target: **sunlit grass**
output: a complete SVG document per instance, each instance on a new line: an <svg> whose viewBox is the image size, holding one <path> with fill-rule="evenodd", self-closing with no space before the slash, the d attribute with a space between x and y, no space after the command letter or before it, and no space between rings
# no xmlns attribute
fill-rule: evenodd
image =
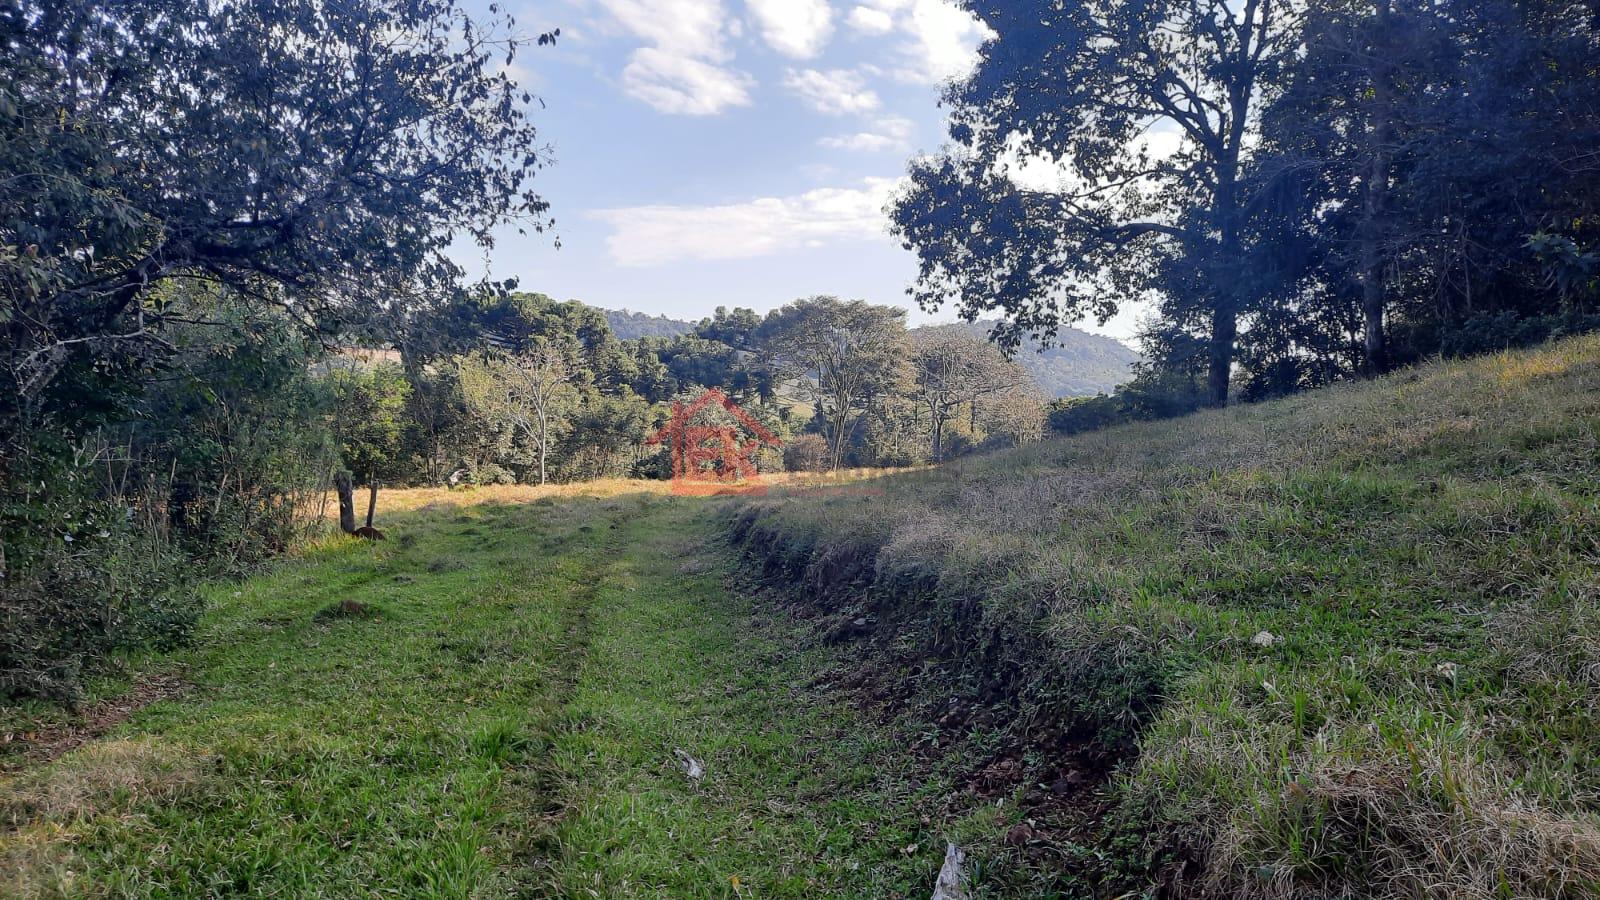
<svg viewBox="0 0 1600 900"><path fill-rule="evenodd" d="M1014 723L1061 722L1129 760L1111 788L1107 840L1120 833L1122 867L1137 874L1183 855L1205 861L1204 888L1223 896L1591 897L1600 891L1600 337L1581 337L1536 350L1439 365L1270 403L1109 430L880 481L882 496L747 503L729 519L735 534L769 572L795 581L806 599L832 611L870 608L901 630L901 649L943 659L944 689L1001 697Z"/></svg>
<svg viewBox="0 0 1600 900"><path fill-rule="evenodd" d="M516 504L584 498L602 499L634 494L673 495L679 492L671 481L636 479L600 479L584 482L538 485L490 485L455 488L418 488L380 489L376 521L380 523L385 515L415 511L427 508L464 508L497 504ZM911 470L862 468L828 473L767 473L751 481L748 487L765 487L773 490L792 491L869 480ZM336 523L338 517L337 496L329 492L318 510L325 520ZM356 496L357 517L364 517L368 496L364 489L357 489Z"/></svg>
<svg viewBox="0 0 1600 900"><path fill-rule="evenodd" d="M211 607L192 650L146 665L179 668L193 687L184 696L147 707L112 735L0 783L0 896L500 897L505 896L882 896L917 893L931 883L943 851L936 831L950 823L923 819L924 799L947 788L914 772L900 742L852 709L806 687L832 661L822 649L802 650L798 626L780 619L752 620L752 601L726 590L727 556L703 515L707 501L665 495L654 485L619 482L566 488L390 492L389 540L376 544L330 535L267 575L208 588ZM702 760L706 778L694 784L679 770L679 749Z"/></svg>

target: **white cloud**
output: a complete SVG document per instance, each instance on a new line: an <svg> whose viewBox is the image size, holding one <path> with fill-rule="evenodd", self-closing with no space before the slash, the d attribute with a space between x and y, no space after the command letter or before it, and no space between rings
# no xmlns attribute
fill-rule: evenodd
<svg viewBox="0 0 1600 900"><path fill-rule="evenodd" d="M881 103L878 95L868 87L860 74L846 70L833 70L823 71L808 69L799 71L790 70L785 79L785 85L815 111L830 115L842 115L868 113L877 109Z"/></svg>
<svg viewBox="0 0 1600 900"><path fill-rule="evenodd" d="M833 11L827 0L746 0L747 6L758 22L763 37L769 45L779 52L794 58L809 59L819 54L833 34Z"/></svg>
<svg viewBox="0 0 1600 900"><path fill-rule="evenodd" d="M941 0L914 0L910 13L908 29L913 39L911 55L915 63L908 73L917 80L928 82L940 82L967 74L976 62L978 46L990 35L988 28L963 10Z"/></svg>
<svg viewBox="0 0 1600 900"><path fill-rule="evenodd" d="M732 106L749 105L751 80L740 72L654 48L641 48L634 53L623 74L623 85L628 94L665 113L687 115L715 115Z"/></svg>
<svg viewBox="0 0 1600 900"><path fill-rule="evenodd" d="M632 35L671 53L685 56L721 61L727 58L724 42L724 26L728 18L720 0L598 0L600 6L607 10L620 25Z"/></svg>
<svg viewBox="0 0 1600 900"><path fill-rule="evenodd" d="M883 211L900 179L891 178L867 178L858 187L822 188L789 197L753 199L747 202L710 207L650 206L596 211L590 214L614 229L606 244L615 263L627 267L649 267L687 260L725 260L754 258L844 240L885 239L887 223Z"/></svg>
<svg viewBox="0 0 1600 900"><path fill-rule="evenodd" d="M1052 193L1083 191L1095 185L1078 173L1067 158L1056 158L1042 154L1024 153L1020 139L1013 138L999 158L1000 168L1012 182L1024 190ZM1133 146L1141 148L1155 161L1167 160L1183 149L1184 135L1174 127L1160 130L1148 130L1133 142ZM1134 190L1142 190L1136 184Z"/></svg>
<svg viewBox="0 0 1600 900"><path fill-rule="evenodd" d="M935 84L966 75L976 63L978 46L991 35L989 29L971 15L949 0L865 0L848 16L852 27L865 34L882 35L897 32L904 38L895 49L897 60L892 73L899 80L922 84Z"/></svg>
<svg viewBox="0 0 1600 900"><path fill-rule="evenodd" d="M857 6L852 10L847 18L849 25L855 30L863 34L871 36L881 36L890 33L894 27L893 17L887 11L866 6Z"/></svg>
<svg viewBox="0 0 1600 900"><path fill-rule="evenodd" d="M889 117L879 121L869 130L851 134L823 137L818 144L824 148L865 152L906 151L910 149L910 140L915 124L909 119L898 117Z"/></svg>
<svg viewBox="0 0 1600 900"><path fill-rule="evenodd" d="M738 22L729 19L720 0L597 0L623 30L651 45L635 49L621 79L625 92L664 113L688 115L715 115L730 107L749 104L750 77L725 65L733 57L726 45L727 30Z"/></svg>

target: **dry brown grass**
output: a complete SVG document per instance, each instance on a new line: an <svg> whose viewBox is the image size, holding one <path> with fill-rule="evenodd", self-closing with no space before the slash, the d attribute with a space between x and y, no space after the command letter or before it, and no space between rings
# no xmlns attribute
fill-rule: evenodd
<svg viewBox="0 0 1600 900"><path fill-rule="evenodd" d="M74 876L70 836L58 826L47 825L0 835L0 896L17 900L48 900L74 896Z"/></svg>
<svg viewBox="0 0 1600 900"><path fill-rule="evenodd" d="M168 802L202 788L213 764L210 755L166 744L153 739L107 741L88 744L42 769L32 770L0 783L0 897L43 898L74 896L71 824L128 812L145 804Z"/></svg>
<svg viewBox="0 0 1600 900"><path fill-rule="evenodd" d="M110 810L129 808L149 801L167 800L192 790L203 782L210 760L205 754L148 740L112 740L88 744L49 767L24 773L3 786L0 796L1 824L14 829L42 823L62 823L99 816Z"/></svg>
<svg viewBox="0 0 1600 900"><path fill-rule="evenodd" d="M603 499L636 494L671 495L677 493L670 481L634 479L603 479L569 484L529 485L491 485L461 488L420 488L382 489L379 494L376 521L380 526L385 515L417 511L427 508L441 509L503 504L507 505L580 498ZM775 473L762 475L756 484L772 491L786 493L855 483L912 470L882 469L849 469L834 473ZM330 491L321 509L326 521L336 523L338 515L337 496ZM358 489L356 498L358 518L365 514L366 495Z"/></svg>

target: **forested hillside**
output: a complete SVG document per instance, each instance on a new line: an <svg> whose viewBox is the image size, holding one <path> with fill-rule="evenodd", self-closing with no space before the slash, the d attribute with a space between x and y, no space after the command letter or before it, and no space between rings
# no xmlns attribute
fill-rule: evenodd
<svg viewBox="0 0 1600 900"><path fill-rule="evenodd" d="M652 315L625 309L623 310L605 310L605 316L613 334L621 340L633 340L646 337L675 338L691 333L696 329L694 323L672 319L664 315Z"/></svg>
<svg viewBox="0 0 1600 900"><path fill-rule="evenodd" d="M1044 396L1051 398L1085 397L1111 393L1132 378L1140 355L1118 340L1066 327L1046 345L1036 340L1027 340L1015 351L1014 358L1028 373ZM696 327L693 323L626 310L606 310L605 316L613 334L623 341L649 337L676 338L695 332ZM987 341L994 322L981 321L947 326L922 326L918 328L955 328Z"/></svg>
<svg viewBox="0 0 1600 900"><path fill-rule="evenodd" d="M1074 328L1064 328L1046 344L1032 338L1024 340L1014 352L1013 359L1027 371L1041 392L1049 398L1090 397L1101 394L1110 394L1133 378L1140 356L1126 345L1112 338L1093 334ZM928 326L924 327L957 328L986 341L995 323L990 320L946 326Z"/></svg>

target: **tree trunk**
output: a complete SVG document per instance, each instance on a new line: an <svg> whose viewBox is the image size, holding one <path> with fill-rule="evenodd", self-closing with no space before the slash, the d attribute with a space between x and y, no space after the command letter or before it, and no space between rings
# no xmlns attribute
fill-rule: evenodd
<svg viewBox="0 0 1600 900"><path fill-rule="evenodd" d="M375 511L379 489L378 481L374 480L369 483L369 503L366 515L365 526L372 529L374 522Z"/></svg>
<svg viewBox="0 0 1600 900"><path fill-rule="evenodd" d="M1208 406L1220 408L1228 404L1233 361L1238 333L1238 313L1245 306L1247 286L1239 267L1243 259L1243 214L1239 200L1239 163L1252 96L1249 88L1241 81L1230 86L1228 103L1231 114L1230 132L1221 151L1217 169L1217 190L1212 211L1221 237L1217 249L1220 259L1214 262L1210 276L1213 283L1208 286L1213 306L1207 380Z"/></svg>
<svg viewBox="0 0 1600 900"><path fill-rule="evenodd" d="M1234 347L1237 337L1237 314L1229 300L1219 298L1218 306L1213 312L1212 331L1210 347L1207 392L1209 405L1215 407L1225 407L1228 403Z"/></svg>
<svg viewBox="0 0 1600 900"><path fill-rule="evenodd" d="M831 419L832 440L831 457L831 471L836 472L841 468L845 441L846 441L846 428L849 418L848 406L840 403L838 407L841 411L834 414Z"/></svg>
<svg viewBox="0 0 1600 900"><path fill-rule="evenodd" d="M1364 373L1369 377L1379 375L1387 370L1387 345L1384 319L1386 308L1382 261L1374 261L1370 267L1364 267L1362 304L1365 352Z"/></svg>
<svg viewBox="0 0 1600 900"><path fill-rule="evenodd" d="M549 433L549 426L548 417L541 406L539 413L539 433L538 437L539 453L538 459L539 471L539 483L542 487L547 484L547 453Z"/></svg>
<svg viewBox="0 0 1600 900"><path fill-rule="evenodd" d="M1386 301L1386 263L1383 246L1391 169L1389 149L1393 131L1392 91L1389 64L1385 59L1385 42L1381 40L1376 48L1373 76L1373 114L1369 131L1368 164L1363 175L1363 208L1359 231L1363 326L1365 353L1363 372L1369 377L1382 374L1388 366L1385 323ZM1392 9L1388 0L1378 3L1378 26L1381 34L1387 37Z"/></svg>
<svg viewBox="0 0 1600 900"><path fill-rule="evenodd" d="M353 496L353 487L350 473L341 471L335 474L335 485L339 502L339 517L341 531L347 534L353 534L356 529L356 517Z"/></svg>

